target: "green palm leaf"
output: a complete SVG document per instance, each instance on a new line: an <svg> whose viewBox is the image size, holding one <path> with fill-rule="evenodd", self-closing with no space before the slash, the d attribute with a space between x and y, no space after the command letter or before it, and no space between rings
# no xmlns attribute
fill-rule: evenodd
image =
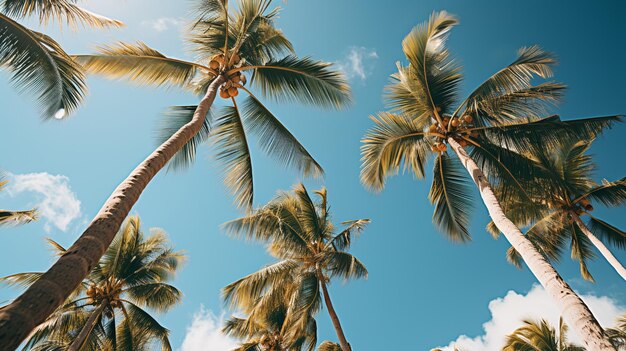
<svg viewBox="0 0 626 351"><path fill-rule="evenodd" d="M433 221L451 240L459 242L464 242L471 239L468 229L469 221L469 214L472 207L472 199L470 195L469 186L466 175L459 163L451 159L447 153L441 153L435 160L433 180L429 195L429 199L435 206L435 210L433 216Z"/></svg>
<svg viewBox="0 0 626 351"><path fill-rule="evenodd" d="M38 101L44 111L44 118L60 118L74 111L83 99L86 91L85 78L80 68L63 50L56 41L44 34L28 29L4 15L0 14L0 65L5 66L11 71L13 83L22 91L31 91L38 94Z"/></svg>
<svg viewBox="0 0 626 351"><path fill-rule="evenodd" d="M601 185L595 187L575 201L579 201L583 196L600 202L606 206L618 206L626 204L626 177L617 181L611 182L603 180Z"/></svg>
<svg viewBox="0 0 626 351"><path fill-rule="evenodd" d="M332 251L327 253L325 259L332 277L341 277L347 280L352 279L367 278L368 272L364 264L355 257L347 252L337 251Z"/></svg>
<svg viewBox="0 0 626 351"><path fill-rule="evenodd" d="M598 236L601 240L606 241L610 243L616 247L622 249L626 249L626 233L618 228L607 223L606 222L588 214L589 220L587 225L591 232Z"/></svg>

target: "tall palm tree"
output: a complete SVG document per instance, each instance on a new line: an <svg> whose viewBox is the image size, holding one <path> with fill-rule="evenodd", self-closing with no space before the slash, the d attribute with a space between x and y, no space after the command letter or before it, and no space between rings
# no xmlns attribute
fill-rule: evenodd
<svg viewBox="0 0 626 351"><path fill-rule="evenodd" d="M166 311L180 301L182 294L178 289L168 283L173 277L184 259L183 253L175 251L169 246L166 234L162 230L153 229L147 237L142 231L139 217L133 216L128 219L103 257L86 278L72 294L69 299L42 324L35 329L25 345L26 350L56 350L61 349L70 351L105 350L111 351L132 350L148 350L147 345L157 343L161 345L162 350L172 350L168 337L169 331L148 313L145 308L160 312ZM1 278L5 282L14 285L29 286L44 273L20 273ZM57 243L49 239L50 243L58 256L66 254L67 250Z"/></svg>
<svg viewBox="0 0 626 351"><path fill-rule="evenodd" d="M620 117L606 117L564 122L556 116L541 118L548 104L557 101L564 87L552 82L533 85L533 77L550 77L555 59L537 47L523 48L515 61L486 80L454 109L461 78L460 68L450 57L444 43L452 27L458 23L456 18L444 12L433 14L428 22L413 29L402 43L409 66L398 65L398 70L387 89L390 110L372 118L376 124L363 139L361 180L369 189L381 191L386 178L397 173L402 166L411 171L419 178L424 178L427 156L435 157L433 181L429 197L435 208L433 220L451 239L462 242L470 239L468 228L472 200L469 185L463 171L464 167L476 185L494 223L519 253L540 282L560 306L565 317L584 338L589 348L595 350L613 350L600 325L583 302L532 244L505 214L491 186L500 182L517 183L516 176L538 176L531 162L522 157L517 157L517 152L530 152L539 147L551 148L565 138L591 138ZM503 196L529 197L520 185ZM505 158L516 165L507 167L501 160Z"/></svg>
<svg viewBox="0 0 626 351"><path fill-rule="evenodd" d="M288 304L287 322L295 330L301 330L310 322L310 316L315 316L321 307L323 298L343 351L351 350L330 297L327 286L331 278L340 277L347 279L367 277L367 269L357 258L347 252L350 248L353 236L359 233L369 222L368 218L343 222L346 227L337 234L331 221L326 189L316 191L320 202L314 202L303 185L298 183L291 192L280 193L276 198L247 216L226 223L225 228L229 234L268 242L268 252L280 260L223 288L224 299L234 308L245 309L255 305L264 291L291 282L295 285L291 294L284 297Z"/></svg>
<svg viewBox="0 0 626 351"><path fill-rule="evenodd" d="M43 118L61 118L75 110L82 100L86 91L85 78L83 71L53 38L24 26L16 20L32 15L38 16L40 23L45 24L52 20L64 21L75 29L79 24L98 28L122 26L121 22L95 14L83 9L70 0L0 0L0 67L8 69L11 73L13 82L20 91L29 90L37 94L39 104L43 106Z"/></svg>
<svg viewBox="0 0 626 351"><path fill-rule="evenodd" d="M231 317L224 326L223 332L234 337L245 340L240 346L232 351L313 351L317 341L317 327L315 319L310 314L302 327L291 324L287 317L291 314L285 298L293 295L293 289L298 286L291 280L271 287L266 291L262 295L254 305L245 307L246 318Z"/></svg>
<svg viewBox="0 0 626 351"><path fill-rule="evenodd" d="M586 260L595 257L590 245L593 245L618 273L626 281L626 270L603 242L604 240L622 249L626 248L626 233L591 214L594 208L592 200L612 207L626 204L626 178L611 182L603 180L601 184L595 183L591 176L595 168L590 156L585 154L591 145L591 141L578 141L571 139L555 150L542 150L533 157L545 174L540 178L523 180L523 185L534 203L530 203L511 196L504 205L506 214L519 226L530 226L525 236L549 258L558 258L560 247L570 241L572 256L580 261L580 270L583 277L593 282L593 278L586 265ZM512 247L508 253L508 259L519 267L522 265L519 255ZM488 227L492 234L499 235L497 230L491 223ZM496 194L502 193L505 183L496 189ZM529 210L530 206L538 207L539 211ZM582 219L583 215L588 217L587 223Z"/></svg>
<svg viewBox="0 0 626 351"><path fill-rule="evenodd" d="M37 219L37 213L35 209L18 211L6 210L0 209L0 226L7 225L16 225L28 223ZM8 182L0 173L0 191L1 193Z"/></svg>
<svg viewBox="0 0 626 351"><path fill-rule="evenodd" d="M533 351L537 350L546 351L585 351L585 348L571 344L567 340L566 334L569 329L561 317L559 324L558 332L544 320L537 322L529 320L524 320L524 325L514 331L511 335L507 336L506 342L503 351Z"/></svg>
<svg viewBox="0 0 626 351"><path fill-rule="evenodd" d="M278 10L269 10L270 0L242 0L235 11L229 10L226 0L202 0L199 17L189 35L200 57L199 64L169 58L142 44L120 44L102 49L101 55L82 56L75 58L90 71L102 73L114 77L126 77L140 83L159 85L165 84L199 88L204 94L198 106L183 106L174 109L180 127L149 156L119 185L81 236L44 276L11 304L0 311L0 339L4 339L9 347L16 347L22 339L60 305L78 285L106 250L122 222L149 182L178 153L180 161L192 159L195 152L195 146L207 136L212 115L209 110L219 89L232 105L223 108L212 133L218 146L218 158L225 162L226 181L236 194L237 203L249 207L252 202L252 175L248 144L242 120L245 116L247 128L258 134L263 148L286 163L295 165L306 174L322 173L320 167L292 135L251 92L241 106L234 97L240 91L251 91L243 85L248 80L266 96L270 96L279 101L300 101L318 106L341 107L350 101L349 87L341 74L329 68L330 64L288 54L292 48L291 44L272 22Z"/></svg>

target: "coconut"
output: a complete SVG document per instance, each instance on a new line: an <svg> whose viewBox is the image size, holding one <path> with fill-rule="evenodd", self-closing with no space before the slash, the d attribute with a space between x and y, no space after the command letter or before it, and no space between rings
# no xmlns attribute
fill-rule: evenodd
<svg viewBox="0 0 626 351"><path fill-rule="evenodd" d="M431 147L431 149L433 152L437 152L439 151L438 146L437 144L433 144Z"/></svg>
<svg viewBox="0 0 626 351"><path fill-rule="evenodd" d="M238 94L238 89L234 87L229 87L227 91L229 96L232 97L236 97Z"/></svg>
<svg viewBox="0 0 626 351"><path fill-rule="evenodd" d="M473 121L473 117L470 115L464 115L463 118L466 123L471 123Z"/></svg>
<svg viewBox="0 0 626 351"><path fill-rule="evenodd" d="M240 76L241 80L241 85L245 85L247 81L247 79L245 75L242 75Z"/></svg>
<svg viewBox="0 0 626 351"><path fill-rule="evenodd" d="M221 89L220 92L220 97L226 99L230 97L230 96L227 90L225 89Z"/></svg>
<svg viewBox="0 0 626 351"><path fill-rule="evenodd" d="M231 58L231 62L234 62L232 63L237 64L240 60L240 56L236 53L234 53Z"/></svg>
<svg viewBox="0 0 626 351"><path fill-rule="evenodd" d="M594 209L594 207L590 204L588 204L584 206L585 210L588 211L593 211Z"/></svg>
<svg viewBox="0 0 626 351"><path fill-rule="evenodd" d="M235 83L239 83L241 81L241 77L238 71L236 74L230 77L231 82Z"/></svg>
<svg viewBox="0 0 626 351"><path fill-rule="evenodd" d="M443 152L447 150L447 145L444 143L439 143L437 146L438 150L442 152Z"/></svg>
<svg viewBox="0 0 626 351"><path fill-rule="evenodd" d="M224 56L223 54L220 54L216 55L212 58L220 64L223 64L224 62Z"/></svg>
<svg viewBox="0 0 626 351"><path fill-rule="evenodd" d="M454 127L458 127L460 123L459 119L458 118L454 118L453 120L452 118L451 125Z"/></svg>
<svg viewBox="0 0 626 351"><path fill-rule="evenodd" d="M220 63L219 62L215 60L211 60L209 63L209 67L214 70L218 69L220 65Z"/></svg>
<svg viewBox="0 0 626 351"><path fill-rule="evenodd" d="M437 124L433 124L429 126L428 131L431 132L435 132L437 130L438 126Z"/></svg>

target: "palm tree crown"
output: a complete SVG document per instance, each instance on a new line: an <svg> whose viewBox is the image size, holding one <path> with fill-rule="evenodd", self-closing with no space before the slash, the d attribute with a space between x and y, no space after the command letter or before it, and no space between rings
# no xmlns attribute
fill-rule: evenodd
<svg viewBox="0 0 626 351"><path fill-rule="evenodd" d="M65 21L71 27L76 28L78 24L98 28L122 26L121 22L92 13L77 6L73 0L5 0L0 2L0 67L10 69L13 83L21 90L29 90L38 94L38 102L42 106L44 118L62 118L76 109L82 100L86 91L85 78L81 69L54 39L42 33L30 29L20 24L16 20L32 15L38 15L40 23L46 24L51 20Z"/></svg>
<svg viewBox="0 0 626 351"><path fill-rule="evenodd" d="M558 332L544 320L538 322L527 320L524 321L524 326L517 329L510 335L507 338L503 351L531 351L535 350L548 351L585 351L585 348L571 344L567 340L566 335L568 328L561 318L559 322L559 328Z"/></svg>
<svg viewBox="0 0 626 351"><path fill-rule="evenodd" d="M350 248L354 235L359 233L370 222L366 218L341 223L347 227L337 233L331 221L326 190L322 189L315 193L320 197L318 202L313 202L303 184L295 185L292 192L280 193L274 200L245 217L226 223L225 228L230 234L268 242L268 252L279 261L245 277L223 288L224 299L234 308L241 309L253 315L257 304L265 298L269 299L276 295L282 296L286 304L286 319L292 335L301 335L301 330L306 330L322 305L322 294L340 339L345 339L326 287L331 278L338 277L349 279L367 277L367 269L357 258L347 252ZM343 351L349 351L349 347L345 346Z"/></svg>
<svg viewBox="0 0 626 351"><path fill-rule="evenodd" d="M174 86L203 95L210 84L221 76L224 80L220 88L220 96L229 104L207 114L204 128L170 161L170 167L184 167L194 160L197 146L212 136L217 150L217 157L225 165L225 181L235 195L237 204L249 208L253 201L253 183L248 132L257 135L262 149L286 165L295 167L305 175L322 175L322 168L298 141L247 86L248 82L264 96L279 101L296 101L322 107L341 107L350 101L349 88L342 74L329 68L331 64L295 56L292 44L274 24L279 8L270 9L271 0L241 0L236 9L229 9L227 1L210 0L200 2L198 10L199 16L190 26L188 40L197 58L196 63L169 58L142 43L133 44L125 43L102 47L98 55L80 55L75 58L90 72L113 78L127 78L141 84ZM184 125L190 121L197 106L173 106L166 114L161 137L165 141ZM240 90L246 97L239 97Z"/></svg>
<svg viewBox="0 0 626 351"><path fill-rule="evenodd" d="M144 308L160 312L166 311L179 302L182 296L181 292L173 286L168 284L184 259L183 255L169 247L166 234L160 230L153 230L149 236L145 236L141 230L139 218L135 216L129 218L99 263L68 300L37 328L26 343L26 349L35 350L51 350L64 349L70 345L70 350L148 350L150 344L159 343L162 350L172 350L168 339L169 331L158 323ZM7 284L28 286L40 277L42 273L19 273L2 278ZM67 251L62 246L53 241L49 240L57 255L62 255Z"/></svg>
<svg viewBox="0 0 626 351"><path fill-rule="evenodd" d="M37 212L35 209L19 211L16 211L0 209L0 226L5 226L16 225L28 223L37 219ZM0 191L1 193L8 182L8 180L4 179L0 173Z"/></svg>

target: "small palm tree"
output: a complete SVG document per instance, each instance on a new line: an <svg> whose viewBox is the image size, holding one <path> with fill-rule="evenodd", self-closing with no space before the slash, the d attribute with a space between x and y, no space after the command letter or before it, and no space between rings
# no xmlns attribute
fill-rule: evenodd
<svg viewBox="0 0 626 351"><path fill-rule="evenodd" d="M606 331L611 341L618 350L622 350L626 349L626 315L622 315L618 320L618 325L614 328L608 328Z"/></svg>
<svg viewBox="0 0 626 351"><path fill-rule="evenodd" d="M538 148L552 149L566 138L590 139L620 118L615 116L563 122L556 116L540 118L545 112L546 105L557 101L564 87L559 84L550 82L533 85L533 78L546 78L551 76L555 58L537 47L523 48L514 62L489 78L454 108L461 79L460 67L451 58L444 44L449 33L458 20L445 12L433 13L428 23L413 28L402 44L409 66L398 65L398 72L392 76L392 83L387 87L388 99L391 110L372 118L376 126L363 137L361 181L369 188L378 191L383 189L386 178L397 173L401 167L410 170L419 178L424 178L427 156L434 156L433 181L428 199L435 205L433 220L452 240L463 242L470 239L468 228L472 199L467 178L462 171L464 167L476 185L494 223L518 252L541 283L552 296L561 296L557 302L589 347L601 350L613 350L598 322L582 301L531 243L505 214L498 198L494 193L492 185L501 182L514 185L504 196L518 197L522 200L530 198L518 181L519 176L525 179L540 175L532 163L518 153L533 153ZM452 148L453 154L448 153L448 147Z"/></svg>
<svg viewBox="0 0 626 351"><path fill-rule="evenodd" d="M12 81L21 90L29 90L38 94L38 101L43 107L43 118L49 118L54 117L61 118L70 113L77 107L82 100L86 91L85 78L82 70L61 47L56 41L44 34L30 29L15 21L30 15L38 15L40 23L45 24L54 19L65 22L74 28L79 24L99 28L115 26L122 26L121 22L92 13L77 6L74 1L68 0L43 1L37 0L4 0L0 5L0 67L8 69L12 75Z"/></svg>
<svg viewBox="0 0 626 351"><path fill-rule="evenodd" d="M537 322L529 320L525 320L523 326L515 330L512 334L507 337L503 351L585 351L585 348L571 344L567 340L566 334L569 329L561 317L559 324L559 328L558 332L544 320Z"/></svg>
<svg viewBox="0 0 626 351"><path fill-rule="evenodd" d="M16 225L28 223L37 219L37 213L35 209L19 211L15 211L7 210L0 209L0 226L9 225ZM0 192L4 191L4 188L8 182L8 180L3 179L2 175L0 175Z"/></svg>
<svg viewBox="0 0 626 351"><path fill-rule="evenodd" d="M293 282L294 286L283 298L288 301L287 312L288 324L295 330L301 330L310 322L310 316L315 316L321 307L323 297L341 346L344 351L351 351L330 297L327 286L331 278L340 277L347 279L362 278L367 276L367 269L357 258L347 252L350 248L353 236L359 233L369 222L368 218L343 222L346 228L336 234L331 222L326 189L316 191L320 201L314 202L303 185L298 183L291 192L281 193L272 201L248 215L225 224L226 231L233 235L269 242L268 252L280 260L229 285L223 289L224 298L233 308L248 309L255 305L265 290L273 289L282 284Z"/></svg>
<svg viewBox="0 0 626 351"><path fill-rule="evenodd" d="M284 298L293 295L293 289L298 286L292 281L283 281L282 283L271 287L261 296L255 304L246 308L247 318L230 317L223 329L223 333L245 340L235 351L314 351L317 339L317 326L314 317L309 314L302 328L289 323L288 317L290 313L288 304Z"/></svg>
<svg viewBox="0 0 626 351"><path fill-rule="evenodd" d="M199 56L199 62L190 62L169 58L143 44L130 44L124 43L102 48L100 54L75 57L88 71L114 77L125 77L139 83L155 85L174 85L204 94L197 106L181 106L173 108L169 137L119 185L81 236L71 247L68 254L61 257L41 280L33 285L19 298L0 312L0 329L7 332L7 343L16 347L32 328L41 323L68 297L109 246L124 219L150 181L172 158L174 166L192 160L198 143L212 135L217 146L219 159L225 163L226 183L234 191L237 204L249 209L253 200L252 163L250 157L247 131L256 132L264 149L288 165L294 165L305 174L321 174L321 168L296 139L274 116L245 85L247 80L263 94L279 101L299 101L321 107L342 107L350 101L349 88L343 76L330 68L330 64L296 56L292 52L292 45L274 25L277 9L270 10L270 0L241 0L236 10L230 10L226 0L202 0L198 11L199 17L192 27L189 37ZM222 97L233 105L224 107L215 115L209 111L219 90ZM249 96L241 102L236 97L241 90ZM53 279L58 276L67 277L61 281ZM213 122L216 128L208 132ZM41 308L30 308L35 303Z"/></svg>
<svg viewBox="0 0 626 351"><path fill-rule="evenodd" d="M49 317L46 322L37 327L25 345L27 350L44 350L61 349L70 351L87 350L148 350L148 344L156 342L161 344L162 350L172 350L168 337L169 331L158 323L144 308L160 312L166 311L179 302L182 296L180 291L168 283L176 272L184 259L183 255L169 247L166 234L160 230L153 230L148 237L143 234L139 217L133 215L127 221L104 256L66 302ZM20 273L1 278L6 282L13 285L29 286L44 273ZM58 256L66 254L67 250L49 238L50 243Z"/></svg>
<svg viewBox="0 0 626 351"><path fill-rule="evenodd" d="M519 226L530 226L525 236L549 258L558 258L561 246L570 241L572 256L580 261L580 270L583 277L593 282L593 277L587 268L586 260L595 257L591 247L593 245L621 276L626 281L626 270L603 242L602 239L620 248L626 248L626 233L591 214L594 208L592 200L612 207L626 204L626 178L611 182L604 179L600 185L594 182L591 175L595 168L590 156L585 154L591 145L591 141L578 141L574 139L565 142L559 149L548 152L543 151L533 157L544 173L543 177L524 181L523 186L534 202L530 203L511 196L505 206L507 215ZM522 262L519 255L512 247L508 253L508 260L520 268ZM488 227L492 234L499 235L492 221ZM502 193L507 185L503 184L496 193ZM587 223L583 222L582 216L588 217Z"/></svg>

